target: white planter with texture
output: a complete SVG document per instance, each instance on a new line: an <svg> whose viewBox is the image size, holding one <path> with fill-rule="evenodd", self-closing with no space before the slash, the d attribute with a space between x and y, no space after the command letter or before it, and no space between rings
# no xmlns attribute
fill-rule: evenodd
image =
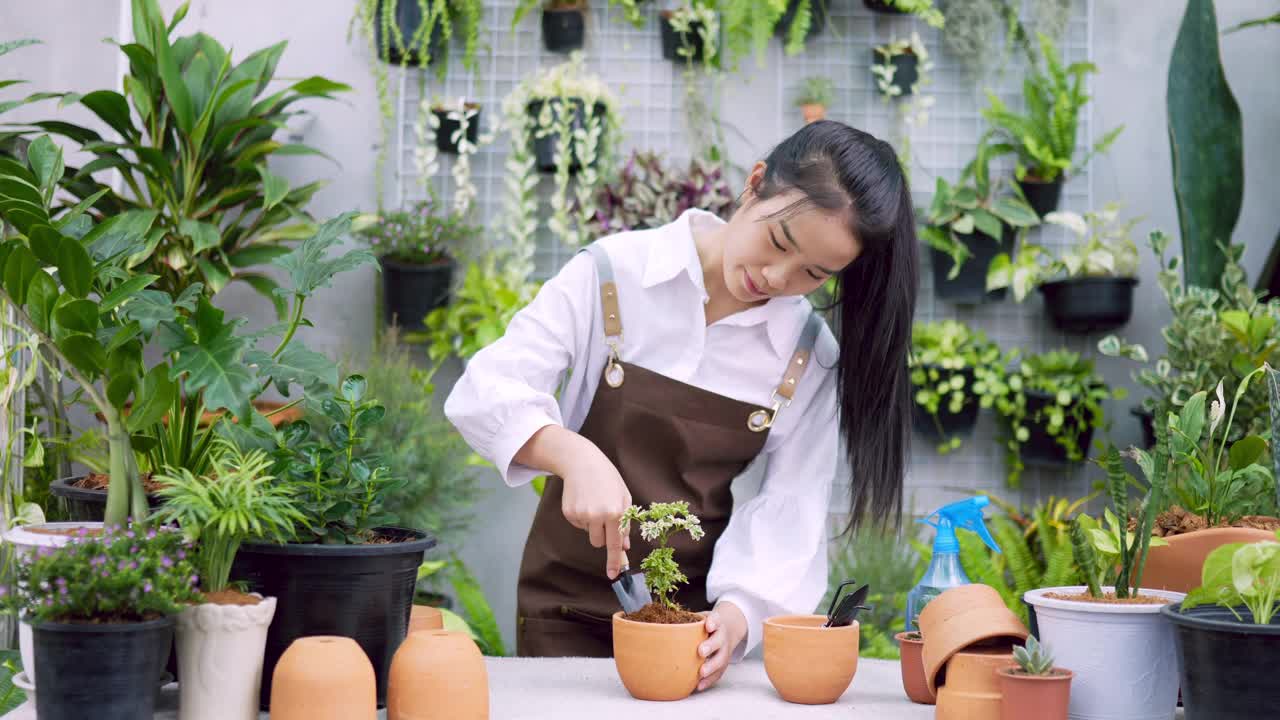
<svg viewBox="0 0 1280 720"><path fill-rule="evenodd" d="M257 720L259 716L259 698L267 633L276 608L276 598L268 597L253 605L223 605L207 603L186 608L178 615L176 631L180 701L179 720Z"/></svg>

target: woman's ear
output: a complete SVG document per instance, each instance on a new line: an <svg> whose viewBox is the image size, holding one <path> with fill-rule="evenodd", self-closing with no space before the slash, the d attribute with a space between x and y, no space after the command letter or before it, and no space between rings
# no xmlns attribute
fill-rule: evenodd
<svg viewBox="0 0 1280 720"><path fill-rule="evenodd" d="M746 181L746 186L744 190L744 195L748 197L756 197L760 186L764 179L767 167L765 162L762 160L756 162L749 174Z"/></svg>

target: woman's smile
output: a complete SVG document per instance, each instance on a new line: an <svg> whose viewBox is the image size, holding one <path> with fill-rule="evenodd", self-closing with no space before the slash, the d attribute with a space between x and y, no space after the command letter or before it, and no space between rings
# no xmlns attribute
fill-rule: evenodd
<svg viewBox="0 0 1280 720"><path fill-rule="evenodd" d="M745 269L743 270L744 284L749 294L750 294L761 299L769 298L769 295L761 290L752 279L749 272Z"/></svg>

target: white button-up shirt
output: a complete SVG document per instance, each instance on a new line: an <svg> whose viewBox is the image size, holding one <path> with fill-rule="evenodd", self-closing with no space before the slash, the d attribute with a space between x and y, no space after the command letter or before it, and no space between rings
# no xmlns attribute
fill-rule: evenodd
<svg viewBox="0 0 1280 720"><path fill-rule="evenodd" d="M733 510L729 524L716 545L707 582L708 600L733 602L748 618L748 638L732 655L736 662L760 640L763 620L774 614L812 613L827 588L827 505L839 454L834 337L824 323L809 367L797 385L791 404L779 411L759 460L767 463L759 495ZM771 394L781 380L812 306L801 296L775 298L707 325L704 307L708 297L690 223L724 222L711 213L691 209L673 222L658 228L617 234L600 239L613 265L623 333L620 354L623 360L701 388L762 407L771 407ZM503 337L475 355L448 397L444 412L474 450L497 466L507 484L515 488L544 473L515 463L512 458L537 430L552 423L577 432L585 420L607 359L598 277L593 259L585 251L572 258L512 320Z"/></svg>

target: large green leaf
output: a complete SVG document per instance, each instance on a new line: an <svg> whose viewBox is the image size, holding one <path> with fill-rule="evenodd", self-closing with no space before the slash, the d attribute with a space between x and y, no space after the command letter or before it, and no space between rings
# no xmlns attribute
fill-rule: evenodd
<svg viewBox="0 0 1280 720"><path fill-rule="evenodd" d="M301 346L292 344L283 350L279 357L273 359L269 353L257 350L249 352L245 358L247 363L257 366L259 376L268 376L282 395L289 395L289 385L297 385L308 390L317 386L326 387L337 386L338 374L336 365L324 355Z"/></svg>
<svg viewBox="0 0 1280 720"><path fill-rule="evenodd" d="M169 377L167 365L156 365L144 376L143 381L135 396L135 401L126 423L130 432L138 432L151 426L160 421L171 406L178 387Z"/></svg>
<svg viewBox="0 0 1280 720"><path fill-rule="evenodd" d="M180 306L168 293L157 290L144 290L137 292L129 302L122 307L121 313L125 319L138 322L143 331L149 335L154 331L158 324L174 320L177 316L177 310ZM190 287L184 294L190 291Z"/></svg>
<svg viewBox="0 0 1280 720"><path fill-rule="evenodd" d="M67 330L88 334L94 334L98 326L98 313L97 304L90 300L80 299L74 299L57 305L54 312L54 318L58 325Z"/></svg>
<svg viewBox="0 0 1280 720"><path fill-rule="evenodd" d="M19 245L13 248L5 260L3 271L3 277L4 289L17 305L25 305L28 287L37 273L44 274L40 263L27 247Z"/></svg>
<svg viewBox="0 0 1280 720"><path fill-rule="evenodd" d="M288 254L276 260L272 263L288 272L291 287L278 289L276 293L284 295L291 294L307 296L319 288L327 286L335 274L353 269L365 264L376 264L376 258L367 250L353 250L335 258L326 257L330 248L341 242L343 237L349 232L352 219L357 215L353 212L348 212L323 223L314 236L305 240Z"/></svg>
<svg viewBox="0 0 1280 720"><path fill-rule="evenodd" d="M56 230L50 226L42 223L31 227L27 230L28 244L34 255L46 266L56 265L58 261L58 250L63 240L63 236Z"/></svg>
<svg viewBox="0 0 1280 720"><path fill-rule="evenodd" d="M1241 111L1226 79L1219 52L1217 23L1212 0L1188 0L1169 67L1166 103L1175 195L1182 237L1185 284L1217 289L1227 259L1222 249L1229 243L1240 212L1243 194L1243 145Z"/></svg>
<svg viewBox="0 0 1280 720"><path fill-rule="evenodd" d="M190 326L173 322L166 322L161 325L164 347L175 355L171 380L185 375L185 390L192 393L203 391L206 407L211 410L228 409L243 417L249 411L249 403L255 384L243 357L249 341L235 334L235 328L244 321L242 317L226 322L223 311L213 306L206 297L201 296Z"/></svg>
<svg viewBox="0 0 1280 720"><path fill-rule="evenodd" d="M179 66L167 38L163 36L162 25L154 28L154 49L158 69L162 82L166 98L173 113L178 129L183 133L188 135L192 132L195 121L195 115L189 90L186 85Z"/></svg>
<svg viewBox="0 0 1280 720"><path fill-rule="evenodd" d="M57 344L61 351L74 366L88 374L95 375L101 372L107 363L107 355L101 343L92 335L73 333L60 339Z"/></svg>
<svg viewBox="0 0 1280 720"><path fill-rule="evenodd" d="M28 314L36 328L42 332L47 334L51 333L51 323L53 312L59 296L59 290L54 279L44 272L39 272L34 275L27 289L27 308Z"/></svg>
<svg viewBox="0 0 1280 720"><path fill-rule="evenodd" d="M92 231L81 240L89 249L95 259L101 262L105 262L124 256L129 256L146 246L147 234L158 215L157 211L140 209L128 211L99 223Z"/></svg>
<svg viewBox="0 0 1280 720"><path fill-rule="evenodd" d="M56 265L58 269L59 278L64 288L71 294L79 298L85 298L92 288L93 272L93 263L84 247L78 241L68 238L63 238L57 248L57 258Z"/></svg>
<svg viewBox="0 0 1280 720"><path fill-rule="evenodd" d="M264 167L258 167L258 171L262 179L264 189L263 212L269 210L285 198L289 189L288 181L284 178L271 173Z"/></svg>
<svg viewBox="0 0 1280 720"><path fill-rule="evenodd" d="M210 223L188 219L184 219L180 224L180 232L192 240L193 252L200 253L219 245L221 238L218 227Z"/></svg>
<svg viewBox="0 0 1280 720"><path fill-rule="evenodd" d="M62 151L47 135L42 135L31 142L27 151L28 161L39 183L41 190L48 193L57 181L62 177L64 170Z"/></svg>
<svg viewBox="0 0 1280 720"><path fill-rule="evenodd" d="M131 277L116 287L100 300L100 308L101 312L107 312L133 298L135 294L144 289L160 277L152 274L143 274Z"/></svg>
<svg viewBox="0 0 1280 720"><path fill-rule="evenodd" d="M130 140L136 137L137 132L133 125L128 104L124 96L116 92L107 90L99 90L87 94L80 98L80 103L84 105L125 139Z"/></svg>

